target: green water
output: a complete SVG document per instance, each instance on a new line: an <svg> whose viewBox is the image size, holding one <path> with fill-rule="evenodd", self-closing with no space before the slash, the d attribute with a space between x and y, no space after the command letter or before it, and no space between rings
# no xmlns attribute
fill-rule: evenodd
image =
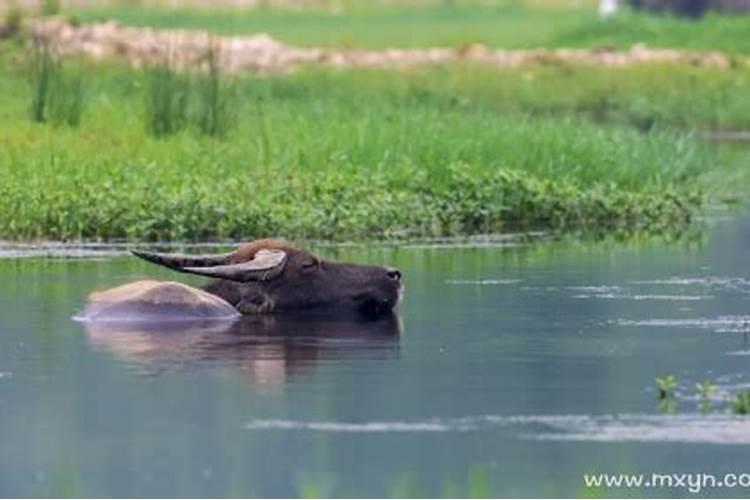
<svg viewBox="0 0 750 500"><path fill-rule="evenodd" d="M745 472L750 421L728 417L728 399L749 384L747 334L750 330L750 218L739 217L713 223L702 239L668 244L557 243L330 248L316 248L324 257L399 266L408 289L396 317L374 323L283 317L246 321L227 330L196 327L164 331L88 329L70 319L91 291L145 277L173 278L200 283L121 255L119 248L2 248L0 263L0 496L526 496L669 496L689 494L683 489L584 489L583 474L594 472ZM672 408L659 407L653 378L672 373L681 383ZM717 385L708 414L700 413L695 384L708 378ZM706 489L701 495L746 495L748 490Z"/></svg>

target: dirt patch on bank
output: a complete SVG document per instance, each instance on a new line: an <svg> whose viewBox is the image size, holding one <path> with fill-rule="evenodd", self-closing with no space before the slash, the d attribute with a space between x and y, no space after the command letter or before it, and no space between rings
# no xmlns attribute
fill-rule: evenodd
<svg viewBox="0 0 750 500"><path fill-rule="evenodd" d="M401 68L430 64L447 64L459 62L470 62L509 68L527 64L561 64L606 66L617 67L648 63L679 64L726 68L739 64L748 64L748 58L733 58L721 52L709 51L704 52L646 48L642 46L635 46L628 50L573 49L495 50L479 44L458 48L396 49L374 50L295 47L275 40L266 34L222 37L211 35L207 32L182 30L160 30L128 27L112 22L76 26L59 19L34 22L30 27L34 36L49 41L61 55L82 55L95 59L121 58L136 66L163 61L168 58L180 67L194 67L204 64L209 47L214 46L220 50L222 65L226 71L234 73L249 71L262 73L285 72L307 65L322 65L334 67L364 67Z"/></svg>

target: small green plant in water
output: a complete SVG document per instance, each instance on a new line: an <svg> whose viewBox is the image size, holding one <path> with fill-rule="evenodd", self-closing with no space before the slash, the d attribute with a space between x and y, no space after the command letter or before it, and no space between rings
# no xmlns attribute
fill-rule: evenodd
<svg viewBox="0 0 750 500"><path fill-rule="evenodd" d="M696 388L698 392L700 399L698 406L699 410L703 413L707 413L711 411L712 407L712 402L710 398L715 391L716 387L710 380L705 380L702 382L696 383Z"/></svg>
<svg viewBox="0 0 750 500"><path fill-rule="evenodd" d="M702 399L708 399L712 395L716 388L716 386L709 380L705 380L702 382L696 383L696 388L701 398Z"/></svg>
<svg viewBox="0 0 750 500"><path fill-rule="evenodd" d="M659 405L659 409L660 413L670 415L675 414L677 410L677 401L674 397L670 397L660 400Z"/></svg>
<svg viewBox="0 0 750 500"><path fill-rule="evenodd" d="M732 405L732 412L737 415L746 415L750 414L750 391L744 391L737 394L734 399Z"/></svg>
<svg viewBox="0 0 750 500"><path fill-rule="evenodd" d="M659 399L662 400L670 399L674 398L674 391L678 384L676 377L669 375L658 377L655 379L658 389Z"/></svg>

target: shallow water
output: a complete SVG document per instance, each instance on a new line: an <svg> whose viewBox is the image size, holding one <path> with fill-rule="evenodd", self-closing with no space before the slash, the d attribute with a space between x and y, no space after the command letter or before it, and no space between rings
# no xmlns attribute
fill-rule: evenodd
<svg viewBox="0 0 750 500"><path fill-rule="evenodd" d="M202 280L172 274L123 255L122 246L77 248L74 258L61 258L66 248L0 245L0 347L0 496L304 496L584 495L583 473L750 472L746 462L750 420L729 415L728 403L737 391L750 388L747 360L750 353L750 217L741 217L716 223L702 240L668 244L550 242L490 244L480 239L469 245L409 245L401 248L321 247L320 254L340 259L396 265L404 272L408 291L397 316L374 322L288 317L249 319L231 327L201 324L160 329L91 327L70 321L90 291L145 277L176 278L195 285ZM659 406L653 378L667 373L680 379L675 404ZM686 495L685 489L598 489L595 496ZM703 414L695 384L707 378L717 385ZM702 496L747 495L747 489L701 491Z"/></svg>

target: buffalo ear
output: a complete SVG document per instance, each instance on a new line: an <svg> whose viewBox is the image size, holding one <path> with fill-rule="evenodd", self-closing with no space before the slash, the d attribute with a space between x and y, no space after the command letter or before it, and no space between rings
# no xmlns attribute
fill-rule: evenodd
<svg viewBox="0 0 750 500"><path fill-rule="evenodd" d="M263 249L256 252L254 258L250 261L234 264L210 266L211 267L183 267L177 270L188 273L210 277L241 282L258 281L268 281L278 276L284 270L287 260L287 255L285 251L274 249Z"/></svg>

